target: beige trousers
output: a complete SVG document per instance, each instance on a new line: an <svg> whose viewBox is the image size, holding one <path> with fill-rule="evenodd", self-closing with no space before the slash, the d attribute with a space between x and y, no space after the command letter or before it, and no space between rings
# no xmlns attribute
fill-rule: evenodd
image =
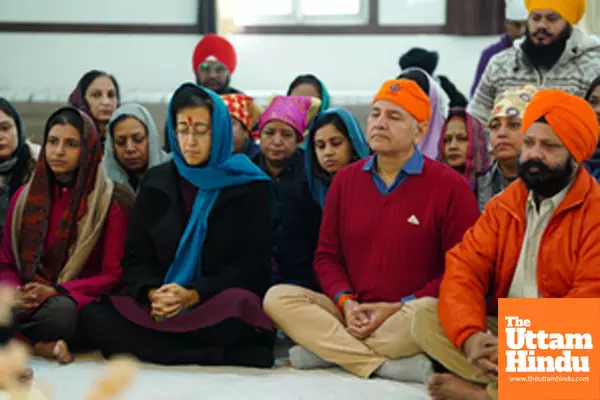
<svg viewBox="0 0 600 400"><path fill-rule="evenodd" d="M418 310L413 320L412 330L412 334L415 341L426 354L437 361L450 371L467 381L487 386L487 390L492 399L497 400L498 396L498 389L497 382L493 382L486 378L481 378L475 377L477 369L473 364L469 363L466 356L463 351L455 347L447 337L440 323L437 311L437 303L433 302ZM488 316L487 320L488 328L493 334L497 335L498 323L496 317Z"/></svg>
<svg viewBox="0 0 600 400"><path fill-rule="evenodd" d="M264 300L264 310L277 326L281 329L294 341L329 362L333 363L358 376L367 378L388 359L412 356L421 352L411 334L411 322L417 310L435 302L434 298L422 298L407 303L380 326L371 336L364 340L359 340L347 332L343 322L343 317L332 300L322 294L295 285L278 285L271 288L267 293Z"/></svg>

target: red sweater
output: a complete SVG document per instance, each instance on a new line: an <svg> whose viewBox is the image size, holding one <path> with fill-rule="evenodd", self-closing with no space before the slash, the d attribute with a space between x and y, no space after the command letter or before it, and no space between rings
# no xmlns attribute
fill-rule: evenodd
<svg viewBox="0 0 600 400"><path fill-rule="evenodd" d="M326 198L318 246L315 256L315 272L324 292L333 300L340 292L347 291L355 293L361 302L399 302L402 298L410 296L421 297L428 296L437 297L444 266L445 252L461 241L463 235L475 222L480 214L474 194L465 179L450 168L426 157L421 174L408 176L396 190L384 197L377 189L370 171L363 171L366 160L356 162L337 173Z"/></svg>
<svg viewBox="0 0 600 400"><path fill-rule="evenodd" d="M113 201L108 212L105 222L104 230L89 258L79 278L65 283L61 285L72 299L77 302L79 309L101 295L112 293L122 287L122 273L120 263L124 250L124 239L127 234L129 211L123 206ZM23 283L17 270L12 247L12 218L17 198L21 194L23 186L14 195L6 214L6 222L4 228L2 243L0 247L0 283L4 283L14 286L21 286ZM68 193L70 189L64 189L56 188L53 195L47 236L44 245L44 251L48 251L53 241L55 232L64 210L68 205Z"/></svg>

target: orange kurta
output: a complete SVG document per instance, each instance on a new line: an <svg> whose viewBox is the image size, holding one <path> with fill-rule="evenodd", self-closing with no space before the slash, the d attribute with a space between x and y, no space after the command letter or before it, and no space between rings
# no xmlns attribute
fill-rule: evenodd
<svg viewBox="0 0 600 400"><path fill-rule="evenodd" d="M497 315L498 299L507 296L518 261L526 229L526 203L530 190L519 180L489 202L477 223L466 233L461 242L446 254L446 271L441 285L438 308L441 324L452 343L459 348L471 334L486 330L486 315ZM578 297L600 297L600 186L584 168L580 168L575 181L562 203L557 207L541 239L537 268L537 277L540 296L547 298Z"/></svg>

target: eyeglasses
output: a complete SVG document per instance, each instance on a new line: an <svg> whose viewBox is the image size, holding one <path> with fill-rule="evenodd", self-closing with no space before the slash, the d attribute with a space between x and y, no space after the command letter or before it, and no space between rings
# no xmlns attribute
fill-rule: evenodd
<svg viewBox="0 0 600 400"><path fill-rule="evenodd" d="M190 124L183 122L177 124L176 131L177 135L183 138L187 138L193 136L197 138L201 137L211 132L211 125L199 122Z"/></svg>

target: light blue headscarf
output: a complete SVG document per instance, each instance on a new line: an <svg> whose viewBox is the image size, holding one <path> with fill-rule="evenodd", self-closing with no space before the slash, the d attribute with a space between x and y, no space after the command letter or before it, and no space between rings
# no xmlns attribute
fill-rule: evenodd
<svg viewBox="0 0 600 400"><path fill-rule="evenodd" d="M224 102L216 93L193 83L184 83L174 93L168 108L168 136L172 151L173 160L177 170L180 175L198 189L190 217L178 247L174 260L165 277L164 284L175 283L184 286L201 277L201 257L207 230L207 221L211 211L219 195L221 189L234 186L246 184L253 181L270 181L269 177L250 161L246 155L240 154L233 155L233 132L230 114ZM186 164L177 140L175 129L175 123L172 106L173 100L179 91L186 87L193 87L208 94L214 104L211 123L212 127L210 157L206 166L200 167L191 167Z"/></svg>
<svg viewBox="0 0 600 400"><path fill-rule="evenodd" d="M148 143L148 169L166 162L170 159L169 155L161 149L160 139L156 125L148 110L143 105L132 103L120 106L113 114L107 126L107 134L104 146L104 151L103 164L107 177L120 184L124 184L129 185L129 176L127 172L117 160L114 149L114 145L113 132L115 121L124 115L135 117L140 122L146 127Z"/></svg>
<svg viewBox="0 0 600 400"><path fill-rule="evenodd" d="M320 206L323 209L327 193L329 186L325 184L315 177L313 173L311 159L311 152L314 152L313 138L316 131L314 127L319 126L320 120L329 115L334 114L340 118L346 127L353 148L356 153L361 159L369 156L370 150L365 137L361 129L357 120L352 113L345 109L341 108L333 108L319 114L315 119L306 141L309 150L305 152L305 167L309 188L314 199Z"/></svg>

